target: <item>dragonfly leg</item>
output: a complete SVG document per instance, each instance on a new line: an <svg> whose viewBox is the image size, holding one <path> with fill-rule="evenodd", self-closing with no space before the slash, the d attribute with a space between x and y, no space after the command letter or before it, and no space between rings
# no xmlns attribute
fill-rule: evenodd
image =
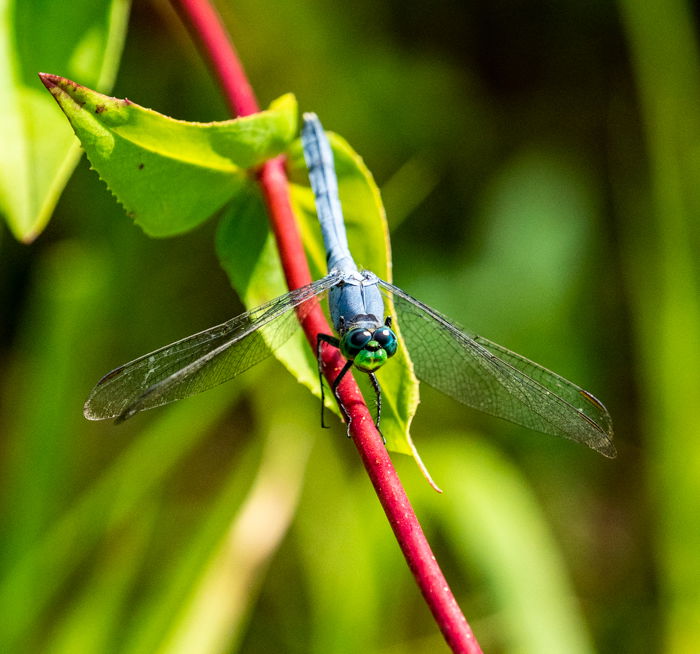
<svg viewBox="0 0 700 654"><path fill-rule="evenodd" d="M381 398L381 388L375 374L370 372L368 375L374 389L376 398L377 414L375 425L377 429L382 436L385 445L386 444L386 440L381 432L380 427L381 409L382 405Z"/></svg>
<svg viewBox="0 0 700 654"><path fill-rule="evenodd" d="M339 347L339 340L335 337L324 334L318 334L317 337L316 351L319 375L319 380L321 395L321 424L322 428L329 428L325 423L325 390L323 382L323 364L321 356L322 354L322 343L326 343L337 348Z"/></svg>
<svg viewBox="0 0 700 654"><path fill-rule="evenodd" d="M347 424L348 425L347 436L350 437L350 429L351 417L347 412L340 398L337 393L338 386L346 374L351 368L354 363L348 360L334 380L332 384L332 390Z"/></svg>

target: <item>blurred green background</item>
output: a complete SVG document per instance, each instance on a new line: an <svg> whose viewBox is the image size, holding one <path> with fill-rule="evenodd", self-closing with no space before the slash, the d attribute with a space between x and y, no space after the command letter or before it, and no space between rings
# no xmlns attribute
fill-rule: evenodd
<svg viewBox="0 0 700 654"><path fill-rule="evenodd" d="M700 320L698 282L700 183L700 76L694 8L681 0L437 2L222 1L218 3L262 105L288 90L361 153L382 189L392 234L395 280L401 287L473 330L562 373L604 399L614 419L619 457L611 462L584 448L482 416L424 388L412 435L444 495L433 493L408 457L393 457L449 581L485 651L491 653L700 652ZM215 220L179 239L150 240L134 227L83 158L69 183L48 228L32 245L19 245L5 227L0 233L0 415L3 531L0 548L0 651L53 653L373 652L388 654L446 651L342 427L320 430L317 402L273 360L202 396L140 416L122 426L84 421L81 405L99 375L133 357L233 316L241 310L213 251ZM135 3L114 94L184 120L226 119L222 99L176 15L163 0Z"/></svg>

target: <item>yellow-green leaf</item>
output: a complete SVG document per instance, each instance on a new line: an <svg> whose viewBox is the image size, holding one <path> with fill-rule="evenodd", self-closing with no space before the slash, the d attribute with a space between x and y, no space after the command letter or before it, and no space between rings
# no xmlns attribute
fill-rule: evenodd
<svg viewBox="0 0 700 654"><path fill-rule="evenodd" d="M149 235L159 237L171 236L190 230L208 218L242 190L248 178L248 169L283 151L295 135L297 110L295 98L289 94L273 102L269 110L235 120L207 123L179 121L126 100L108 97L69 80L51 75L43 75L42 79L70 121L92 165L133 219Z"/></svg>

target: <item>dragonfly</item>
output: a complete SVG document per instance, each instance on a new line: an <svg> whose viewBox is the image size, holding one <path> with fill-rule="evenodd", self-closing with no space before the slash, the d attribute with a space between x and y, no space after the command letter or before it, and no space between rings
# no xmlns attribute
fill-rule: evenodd
<svg viewBox="0 0 700 654"><path fill-rule="evenodd" d="M612 421L606 407L591 393L534 362L480 336L467 332L448 318L372 272L358 268L349 250L331 147L317 115L304 113L302 144L326 252L328 275L287 293L219 325L190 336L126 363L105 375L92 390L84 406L84 416L90 420L113 419L119 423L144 410L180 400L230 380L265 359L288 340L321 298L326 298L335 334L318 334L316 351L323 398L322 353L324 347L338 348L347 361L330 385L347 423L350 419L337 392L340 381L353 369L368 375L375 393L377 427L381 416L381 388L375 373L402 347L406 347L418 379L471 408L502 418L532 430L577 441L606 456L615 457ZM398 328L385 313L384 297L392 298Z"/></svg>

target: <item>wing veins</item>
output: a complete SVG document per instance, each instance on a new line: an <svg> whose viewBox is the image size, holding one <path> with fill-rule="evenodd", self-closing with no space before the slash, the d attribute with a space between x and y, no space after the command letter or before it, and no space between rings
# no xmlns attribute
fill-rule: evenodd
<svg viewBox="0 0 700 654"><path fill-rule="evenodd" d="M92 391L85 404L85 416L94 419L117 417L117 421L123 421L138 411L181 398L166 399L158 404L158 399L188 379L195 381L197 373L219 356L276 320L285 313L309 303L307 314L313 305L310 301L322 294L337 281L332 274L322 279L278 297L261 306L240 315L226 322L158 349L118 368L104 376ZM261 361L283 344L279 342L267 346L267 352L259 352ZM251 366L242 366L233 371L231 375L214 382L212 386L232 378ZM168 374L149 386L145 386L149 378L167 373L169 368L175 368L174 372ZM250 352L244 351L237 361L245 362ZM288 340L295 329L290 329L284 340ZM218 346L212 347L219 339L227 339ZM299 318L292 316L298 323L305 315ZM137 388L129 389L129 384L133 384ZM144 389L138 393L138 385ZM251 341L249 349L255 344ZM119 397L120 389L123 395Z"/></svg>
<svg viewBox="0 0 700 654"><path fill-rule="evenodd" d="M423 371L420 364L416 365L416 373L423 381L463 403L485 412L533 429L583 442L607 456L614 456L614 447L611 441L612 430L609 415L591 402L597 413L596 419L585 413L558 393L585 395L587 391L537 364L481 337L470 335L460 330L442 315L388 282L380 280L380 286L404 302L396 302L400 327L408 343L411 334L418 338L412 329L401 328L401 305L406 304L405 310L432 329L459 358L461 366L468 366L459 369L460 375L478 374L482 387L490 397L478 398L466 390L462 393L436 374L434 379L425 379L431 375L433 362L427 362ZM494 401L503 393L513 403L509 407ZM436 321L442 327L439 331L416 309ZM527 370L522 370L514 365L514 360ZM545 380L552 384L551 389L540 380ZM409 353L415 360L415 353L409 348ZM531 375L538 374L539 380ZM454 361L449 362L455 368Z"/></svg>

